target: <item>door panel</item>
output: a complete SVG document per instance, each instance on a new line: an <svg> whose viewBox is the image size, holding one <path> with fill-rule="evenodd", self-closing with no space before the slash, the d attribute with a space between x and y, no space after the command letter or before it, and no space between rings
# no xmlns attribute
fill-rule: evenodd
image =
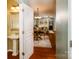
<svg viewBox="0 0 79 59"><path fill-rule="evenodd" d="M57 59L68 59L68 0L57 0L56 3L57 4L56 7L56 49Z"/></svg>
<svg viewBox="0 0 79 59"><path fill-rule="evenodd" d="M21 49L20 54L20 59L29 59L29 58L33 53L33 46L34 48L33 40L33 11L30 7L23 3L21 3L20 7L21 7L20 11L21 9L20 14L20 19L21 17L20 22L20 26L21 24L20 31L20 37L21 35L20 40L20 51ZM24 55L21 54L24 53Z"/></svg>
<svg viewBox="0 0 79 59"><path fill-rule="evenodd" d="M24 11L23 9L24 13L23 11L24 16L23 14L23 19L24 23L23 21L24 25L24 30L23 28L24 32L24 44L23 42L24 46L24 52L25 54L24 59L28 58L32 55L33 51L33 10L28 6L24 4L23 5Z"/></svg>

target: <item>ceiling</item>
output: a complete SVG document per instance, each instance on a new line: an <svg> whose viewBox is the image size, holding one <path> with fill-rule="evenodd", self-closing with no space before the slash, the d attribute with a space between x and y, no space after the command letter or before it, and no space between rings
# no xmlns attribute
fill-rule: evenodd
<svg viewBox="0 0 79 59"><path fill-rule="evenodd" d="M42 14L52 14L50 15L55 14L56 10L56 0L30 0L30 6L34 9L35 13L37 12L37 8L39 8L39 13Z"/></svg>
<svg viewBox="0 0 79 59"><path fill-rule="evenodd" d="M56 0L28 0L29 2L28 3L33 9L35 13L36 16L37 12L37 7L39 10L39 14L42 15L46 14L49 15L53 15L54 14L55 16L56 10ZM8 7L6 8L10 9L13 5L14 6L18 5L16 1L17 0L7 0Z"/></svg>

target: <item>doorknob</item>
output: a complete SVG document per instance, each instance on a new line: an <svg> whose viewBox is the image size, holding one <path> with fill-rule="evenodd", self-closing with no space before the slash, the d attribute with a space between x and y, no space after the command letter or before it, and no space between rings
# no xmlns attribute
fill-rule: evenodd
<svg viewBox="0 0 79 59"><path fill-rule="evenodd" d="M23 51L22 53L23 57L25 54Z"/></svg>

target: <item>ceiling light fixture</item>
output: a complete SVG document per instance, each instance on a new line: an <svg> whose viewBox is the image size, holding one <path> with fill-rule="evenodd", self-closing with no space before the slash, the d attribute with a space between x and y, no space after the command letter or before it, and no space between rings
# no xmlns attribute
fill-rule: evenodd
<svg viewBox="0 0 79 59"><path fill-rule="evenodd" d="M19 10L19 6L12 6L11 9L12 12L18 12Z"/></svg>
<svg viewBox="0 0 79 59"><path fill-rule="evenodd" d="M14 8L18 9L16 10L19 10L19 6L18 6Z"/></svg>
<svg viewBox="0 0 79 59"><path fill-rule="evenodd" d="M39 16L35 16L36 19L41 19L43 17Z"/></svg>
<svg viewBox="0 0 79 59"><path fill-rule="evenodd" d="M16 7L11 7L11 10L14 10L15 8Z"/></svg>

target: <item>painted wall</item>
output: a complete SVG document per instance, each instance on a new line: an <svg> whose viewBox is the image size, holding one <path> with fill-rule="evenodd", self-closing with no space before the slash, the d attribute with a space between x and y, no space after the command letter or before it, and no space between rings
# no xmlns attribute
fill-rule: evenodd
<svg viewBox="0 0 79 59"><path fill-rule="evenodd" d="M18 29L19 25L19 14L12 14L8 12L7 17L7 36L11 35L13 33L17 33L20 31L16 30L18 31L12 31L11 28L13 28ZM8 50L13 50L13 40L12 40L8 38L7 40ZM19 43L17 39L17 48ZM18 34L18 35L19 35L20 34ZM17 49L18 51L18 48Z"/></svg>

